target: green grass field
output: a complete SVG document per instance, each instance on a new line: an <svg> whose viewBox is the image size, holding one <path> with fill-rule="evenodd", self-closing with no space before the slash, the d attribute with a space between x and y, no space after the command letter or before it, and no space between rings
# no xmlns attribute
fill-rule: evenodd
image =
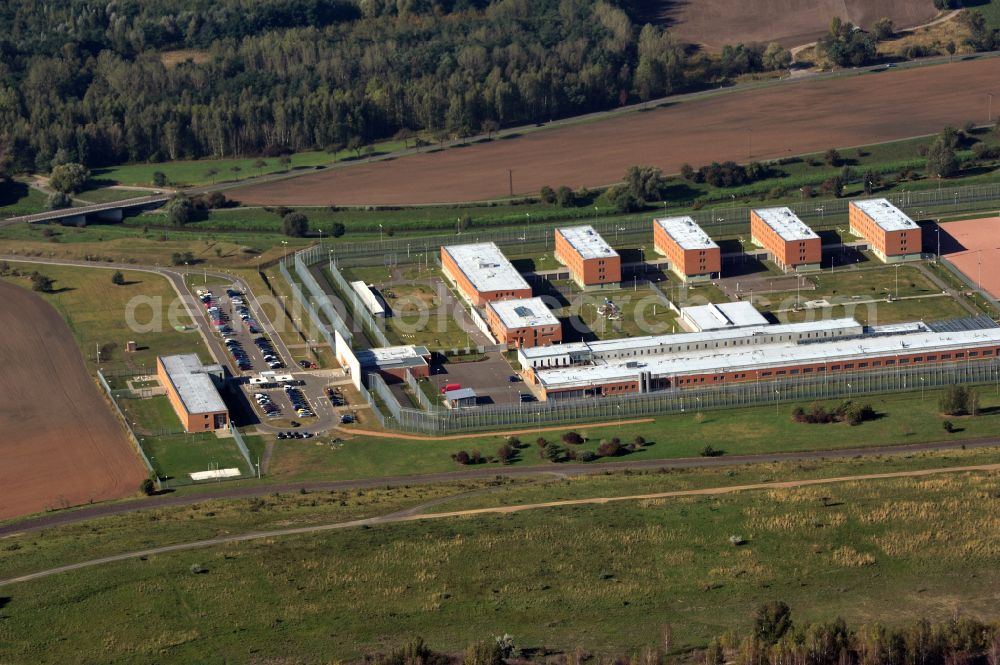
<svg viewBox="0 0 1000 665"><path fill-rule="evenodd" d="M618 437L625 443L631 443L637 434L650 442L645 448L616 459L672 459L698 456L707 444L730 455L758 454L779 451L824 450L994 436L1000 420L1000 397L994 385L977 389L984 413L976 418L962 418L956 421L960 431L948 435L941 426L944 419L938 413L939 392L932 391L856 397L858 401L872 403L880 417L855 428L845 424L815 425L795 423L790 416L796 402L750 408L697 413L697 404L692 401L692 413L657 417L648 423L568 426L556 431L518 434L525 446L513 464L558 471L559 465L541 459L534 441L540 436L559 443L563 432L575 430L588 439L583 445L571 446L576 452L596 450L602 438ZM485 456L493 456L507 435L472 435L459 440L407 440L357 436L332 447L277 440L271 463L271 476L277 479L343 479L440 472L463 469L450 458L455 452L478 450ZM822 403L833 405L842 400L827 400ZM592 463L601 465L607 457Z"/></svg>
<svg viewBox="0 0 1000 665"><path fill-rule="evenodd" d="M354 658L421 635L437 648L457 653L470 642L510 632L521 647L552 652L628 653L659 642L664 624L671 625L674 649L686 651L729 629L747 630L755 606L771 598L787 601L798 621L845 619L850 623L880 621L893 625L923 616L943 620L955 615L993 616L1000 574L996 568L996 474L966 473L924 478L851 482L825 486L529 511L524 513L440 520L266 540L104 565L5 588L5 620L0 629L5 660L139 663L157 659L196 661L208 651L226 654L227 663L257 663L279 660L312 663ZM52 618L58 617L61 641L50 639ZM733 547L730 536L741 536L746 544Z"/></svg>
<svg viewBox="0 0 1000 665"><path fill-rule="evenodd" d="M97 347L101 350L101 367L107 369L127 367L155 374L155 356L196 351L204 362L210 359L198 332L179 332L174 325L192 327L192 321L184 309L177 306L171 307L178 295L165 279L152 273L124 271L126 285L118 286L111 283L113 270L11 262L10 266L26 274L36 270L55 280L55 293L41 295L56 308L67 322L77 341L89 368L96 368ZM28 277L8 276L1 278L25 288L31 288ZM126 341L137 341L139 350L131 355L124 352ZM127 320L131 312L133 321Z"/></svg>

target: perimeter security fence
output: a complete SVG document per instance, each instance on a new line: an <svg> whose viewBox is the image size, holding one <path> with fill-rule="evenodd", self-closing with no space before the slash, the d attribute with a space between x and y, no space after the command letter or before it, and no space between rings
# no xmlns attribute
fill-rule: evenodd
<svg viewBox="0 0 1000 665"><path fill-rule="evenodd" d="M494 242L509 255L522 255L541 249L553 249L552 229L558 226L589 223L614 246L627 242L649 242L652 237L651 220L659 215L655 210L611 219L603 218L573 220L557 223L532 224L527 215L523 226L475 229L453 234L353 242L329 241L299 253L308 265L329 258L343 267L359 265L392 265L433 261L442 245L482 242ZM933 215L956 214L979 211L993 204L1000 206L1000 183L900 192L883 197L915 218L923 219ZM712 236L734 235L749 232L751 207L716 208L690 212L690 216ZM801 201L788 206L804 221L817 229L832 228L846 223L850 198ZM768 207L769 203L763 202L753 208Z"/></svg>
<svg viewBox="0 0 1000 665"><path fill-rule="evenodd" d="M813 378L792 378L614 396L588 397L451 409L432 403L412 376L405 380L419 408L404 406L379 374L368 374L361 392L377 420L384 428L432 435L559 423L612 421L627 418L744 407L871 395L894 392L923 391L958 384L994 384L1000 394L1000 364L995 360L954 363L825 375ZM308 313L332 348L332 328L347 327L346 319L353 319L364 332L381 331L358 298L350 298L352 290L339 271L344 267L436 262L440 245L474 242L494 242L509 255L522 255L552 246L552 224L512 228L486 229L456 234L353 243L327 242L299 252L294 257L295 271L310 292L310 298L291 279L284 261L280 272L292 286L294 297ZM995 201L1000 206L1000 183L897 193L885 198L914 217L978 211ZM651 220L656 214L647 213L612 220L594 221L592 226L614 245L637 240L646 243L651 239ZM714 236L748 233L750 207L737 207L693 212L692 218ZM788 206L801 218L819 229L845 223L850 199L816 200ZM324 292L309 273L308 266L327 261L335 289L345 297L346 303ZM380 344L388 341L372 333ZM340 332L350 342L357 339ZM319 312L331 323L325 325Z"/></svg>

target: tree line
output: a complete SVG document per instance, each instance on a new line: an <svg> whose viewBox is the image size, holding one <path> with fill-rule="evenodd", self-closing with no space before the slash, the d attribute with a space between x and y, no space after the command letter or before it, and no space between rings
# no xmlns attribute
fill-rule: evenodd
<svg viewBox="0 0 1000 665"><path fill-rule="evenodd" d="M706 648L679 656L672 653L672 629L666 624L657 644L631 653L593 654L582 649L568 650L560 654L544 653L545 662L554 665L578 665L585 660L596 665L667 665L677 662L718 665L996 665L1000 660L1000 624L967 617L936 623L923 619L902 623L894 628L876 622L852 628L841 618L825 622L794 622L789 606L780 600L760 604L753 615L750 630L742 634L734 630L711 639ZM472 642L459 655L434 650L420 638L384 652L365 655L364 662L368 665L500 665L513 662L524 663L535 650L518 645L514 636L505 634L489 640Z"/></svg>
<svg viewBox="0 0 1000 665"><path fill-rule="evenodd" d="M0 4L0 149L13 171L47 171L56 163L79 163L91 168L122 163L255 154L276 155L307 149L355 149L392 136L407 142L420 132L425 140L467 136L504 126L546 121L714 83L745 72L788 66L788 52L778 46L729 46L718 59L690 50L657 25L637 25L628 2L614 0L267 0L251 3L235 0L114 0L107 3L26 1ZM181 49L197 49L186 58Z"/></svg>

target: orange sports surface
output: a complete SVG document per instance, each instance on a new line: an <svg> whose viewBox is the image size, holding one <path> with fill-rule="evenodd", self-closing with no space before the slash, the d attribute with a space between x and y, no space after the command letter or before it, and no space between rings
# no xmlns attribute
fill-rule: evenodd
<svg viewBox="0 0 1000 665"><path fill-rule="evenodd" d="M146 472L87 370L70 330L55 309L35 294L11 284L0 283L0 331L0 361L2 368L0 392L0 520L95 501L119 498L136 493Z"/></svg>
<svg viewBox="0 0 1000 665"><path fill-rule="evenodd" d="M972 282L977 284L995 298L1000 298L1000 217L994 217L945 223L941 225L941 244L942 254L966 275ZM929 245L937 242L937 238L929 231L926 235L925 245Z"/></svg>
<svg viewBox="0 0 1000 665"><path fill-rule="evenodd" d="M748 153L758 160L901 139L940 131L945 126L987 122L987 95L1000 79L1000 58L983 58L969 61L780 85L763 89L710 96L649 111L533 132L523 136L384 161L333 168L314 174L233 190L231 196L245 204L302 206L431 204L482 200L508 197L508 169L512 169L515 194L537 194L542 186L597 187L620 181L629 165L656 165L668 173L677 173L684 162L699 166L715 161L748 161Z"/></svg>

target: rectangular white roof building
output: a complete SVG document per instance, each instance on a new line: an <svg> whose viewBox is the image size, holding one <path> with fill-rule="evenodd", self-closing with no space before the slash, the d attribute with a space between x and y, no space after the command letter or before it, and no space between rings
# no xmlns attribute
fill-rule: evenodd
<svg viewBox="0 0 1000 665"><path fill-rule="evenodd" d="M775 207L777 208L755 209L754 211L761 221L771 228L784 240L789 242L820 238L815 232L799 219L797 215L788 207Z"/></svg>
<svg viewBox="0 0 1000 665"><path fill-rule="evenodd" d="M475 289L479 292L507 291L531 288L494 242L444 246L442 250L447 253Z"/></svg>
<svg viewBox="0 0 1000 665"><path fill-rule="evenodd" d="M877 225L885 231L897 231L917 229L918 225L900 209L893 205L885 198L866 200L854 201L850 203L857 208L871 219Z"/></svg>
<svg viewBox="0 0 1000 665"><path fill-rule="evenodd" d="M701 332L713 330L731 329L754 326L767 326L770 322L748 302L741 301L699 306L684 307L680 309L680 315L683 323L694 332Z"/></svg>
<svg viewBox="0 0 1000 665"><path fill-rule="evenodd" d="M619 254L589 225L582 225L573 227L559 228L558 231L578 254L585 260L615 257Z"/></svg>
<svg viewBox="0 0 1000 665"><path fill-rule="evenodd" d="M227 408L218 391L209 373L223 371L219 365L204 366L196 354L181 354L183 355L161 356L159 359L169 380L183 404L188 414L196 414L226 412Z"/></svg>
<svg viewBox="0 0 1000 665"><path fill-rule="evenodd" d="M538 297L498 301L491 302L487 304L497 315L502 324L509 329L525 328L543 326L558 326L559 322L557 318L546 305L542 299Z"/></svg>
<svg viewBox="0 0 1000 665"><path fill-rule="evenodd" d="M836 339L803 344L787 343L766 345L750 348L731 348L704 350L677 356L664 356L634 361L619 361L587 366L563 367L536 371L537 381L548 391L570 390L631 381L641 381L640 374L658 379L717 373L775 371L785 367L856 361L863 362L867 359L911 355L918 353L955 351L978 346L1000 345L1000 328L944 332L934 332L920 324L917 328L880 331L876 334L856 338Z"/></svg>
<svg viewBox="0 0 1000 665"><path fill-rule="evenodd" d="M364 281L350 281L350 285L359 297L363 304L370 313L377 317L384 317L386 313L385 308L381 300Z"/></svg>
<svg viewBox="0 0 1000 665"><path fill-rule="evenodd" d="M757 346L778 343L793 343L862 335L865 328L852 317L785 324L777 324L676 334L670 334L589 342L583 342L519 349L518 358L522 367L538 369L582 363L599 363L625 359L632 360L654 356L682 354L710 349Z"/></svg>
<svg viewBox="0 0 1000 665"><path fill-rule="evenodd" d="M684 250L698 250L719 248L717 244L689 215L684 217L661 218L653 221L658 225Z"/></svg>

